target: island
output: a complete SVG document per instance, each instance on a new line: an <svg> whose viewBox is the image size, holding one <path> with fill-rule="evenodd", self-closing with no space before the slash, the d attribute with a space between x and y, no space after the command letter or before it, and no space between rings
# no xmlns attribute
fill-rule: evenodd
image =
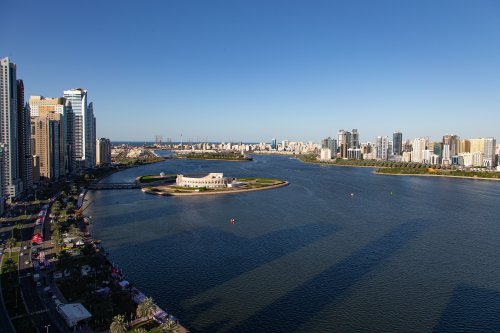
<svg viewBox="0 0 500 333"><path fill-rule="evenodd" d="M270 178L252 177L237 178L229 177L225 177L223 173L182 174L168 174L162 173L159 175L152 175L137 177L136 181L144 193L167 196L188 196L226 194L230 194L271 189L289 185L288 181Z"/></svg>
<svg viewBox="0 0 500 333"><path fill-rule="evenodd" d="M186 153L178 152L173 158L181 158L201 160L212 160L235 161L241 161L245 162L252 161L253 158L245 155L233 152L190 152Z"/></svg>

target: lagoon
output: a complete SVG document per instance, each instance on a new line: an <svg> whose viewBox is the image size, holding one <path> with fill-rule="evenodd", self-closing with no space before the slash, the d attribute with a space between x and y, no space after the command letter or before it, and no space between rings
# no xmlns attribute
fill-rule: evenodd
<svg viewBox="0 0 500 333"><path fill-rule="evenodd" d="M144 174L222 172L227 176L279 178L290 182L289 186L271 190L226 196L165 197L144 194L139 190L114 190L89 192L87 214L92 216L94 237L103 241L111 260L124 270L126 277L161 306L180 318L181 322L193 332L384 332L408 331L421 332L491 331L500 330L498 311L500 304L500 222L498 218L500 203L500 183L460 179L417 177L398 177L375 175L372 169L306 164L290 157L253 155L253 161L245 163L172 159L119 172L107 178L106 182L133 182L136 177Z"/></svg>

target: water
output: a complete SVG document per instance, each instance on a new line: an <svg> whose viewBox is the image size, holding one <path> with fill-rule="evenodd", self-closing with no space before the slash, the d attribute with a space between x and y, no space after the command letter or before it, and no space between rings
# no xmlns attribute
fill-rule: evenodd
<svg viewBox="0 0 500 333"><path fill-rule="evenodd" d="M280 189L221 196L183 197L161 197L144 194L137 190L102 191L92 193L87 197L96 238L103 240L112 260L122 268L131 281L160 305L176 315L194 332L451 332L464 331L483 332L500 331L500 262L499 258L500 230L498 211L500 204L500 183L457 179L374 175L371 169L312 165L285 157L269 156L254 156L254 162L239 162L172 160L131 169L112 175L107 182L132 181L138 175L183 172L223 172L229 176L252 176L275 177L290 181L290 185ZM230 218L236 218L236 224L229 223Z"/></svg>

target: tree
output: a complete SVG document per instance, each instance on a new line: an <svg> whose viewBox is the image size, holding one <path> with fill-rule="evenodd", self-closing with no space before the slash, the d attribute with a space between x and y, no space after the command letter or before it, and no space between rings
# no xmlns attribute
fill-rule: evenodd
<svg viewBox="0 0 500 333"><path fill-rule="evenodd" d="M127 326L125 322L125 319L123 315L117 315L113 317L113 320L110 326L110 333L125 333L127 330Z"/></svg>
<svg viewBox="0 0 500 333"><path fill-rule="evenodd" d="M15 246L16 242L14 238L9 238L6 242L5 244L6 246L9 250L9 257L11 256L12 248Z"/></svg>
<svg viewBox="0 0 500 333"><path fill-rule="evenodd" d="M172 320L168 320L161 325L162 332L169 333L177 333L178 331L177 323Z"/></svg>
<svg viewBox="0 0 500 333"><path fill-rule="evenodd" d="M75 207L73 203L72 202L68 202L67 207L66 205L66 210L68 214L73 214L75 211Z"/></svg>
<svg viewBox="0 0 500 333"><path fill-rule="evenodd" d="M71 195L76 196L78 193L78 187L73 185L71 188Z"/></svg>
<svg viewBox="0 0 500 333"><path fill-rule="evenodd" d="M147 330L145 328L141 327L134 329L134 331L132 332L137 333L147 333Z"/></svg>
<svg viewBox="0 0 500 333"><path fill-rule="evenodd" d="M152 298L150 297L146 297L138 306L136 312L137 317L142 318L146 318L150 321L152 319L156 311L156 307Z"/></svg>

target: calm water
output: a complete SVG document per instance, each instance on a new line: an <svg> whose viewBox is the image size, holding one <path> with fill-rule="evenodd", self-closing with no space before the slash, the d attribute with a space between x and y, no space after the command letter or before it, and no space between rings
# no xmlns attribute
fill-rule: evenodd
<svg viewBox="0 0 500 333"><path fill-rule="evenodd" d="M123 268L128 278L161 306L176 315L194 332L483 332L500 331L500 223L498 212L500 205L500 183L469 180L374 175L370 169L309 165L287 157L255 156L253 163L171 160L116 173L106 180L110 182L132 181L137 175L182 172L222 172L231 176L252 176L275 177L290 181L290 186L278 189L234 195L178 198L147 195L137 190L103 191L91 193L87 198L95 236L103 241L113 261ZM229 224L230 218L236 218L236 224Z"/></svg>

